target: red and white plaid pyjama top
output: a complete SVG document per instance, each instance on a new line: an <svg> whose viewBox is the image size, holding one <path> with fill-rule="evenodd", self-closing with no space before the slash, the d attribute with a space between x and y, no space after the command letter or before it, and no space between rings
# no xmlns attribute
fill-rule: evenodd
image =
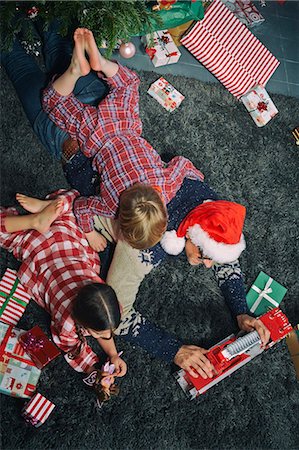
<svg viewBox="0 0 299 450"><path fill-rule="evenodd" d="M137 75L132 71L120 65L117 73L114 77L106 79L110 86L110 92L106 98L100 102L99 106L95 107L81 103L73 94L62 96L51 85L44 91L43 100L43 107L53 122L79 141L81 150L88 157L93 159L93 167L101 176L99 197L79 198L75 203L75 214L79 224L85 233L93 230L93 215L115 218L118 209L120 193L137 182L148 184L160 188L166 205L174 197L186 177L193 179L203 180L203 174L187 159L181 156L174 157L167 166L161 159L159 155L147 141L141 137L142 125L139 115L139 98L138 89L140 81Z"/></svg>
<svg viewBox="0 0 299 450"><path fill-rule="evenodd" d="M7 233L5 228L3 219L9 215L19 215L15 208L0 208L0 245L14 255L22 263L18 273L18 278L35 301L51 315L51 331L55 344L64 352L75 352L81 344L77 334L74 321L71 316L72 302L80 288L89 283L93 282L102 283L101 279L98 275L100 271L100 264L99 255L91 248L77 224L73 211L73 203L79 194L76 190L66 191L60 190L47 197L54 198L59 194L64 197L64 205L62 213L53 223L48 231L42 234L35 230L30 230L13 233ZM74 359L69 359L66 353L65 358L74 369L80 372L85 372L98 361L98 357L85 341L82 346L79 356ZM89 334L85 330L85 336Z"/></svg>

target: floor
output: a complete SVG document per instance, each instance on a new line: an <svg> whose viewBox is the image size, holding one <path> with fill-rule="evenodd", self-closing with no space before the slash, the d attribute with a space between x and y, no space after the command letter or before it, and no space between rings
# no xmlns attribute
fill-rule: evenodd
<svg viewBox="0 0 299 450"><path fill-rule="evenodd" d="M253 33L277 58L280 62L279 66L276 70L267 84L267 88L268 92L278 93L299 98L299 0L288 0L282 5L273 0L266 0L266 7L261 7L259 1L254 2L266 21L250 29ZM209 82L217 82L219 81L191 55L188 50L181 46L179 48L181 52L181 57L178 63L156 68L153 65L147 54L145 52L139 38L132 38L137 50L133 58L125 60L117 54L115 58L123 62L127 65L134 69L152 70L160 74L168 74L181 75Z"/></svg>

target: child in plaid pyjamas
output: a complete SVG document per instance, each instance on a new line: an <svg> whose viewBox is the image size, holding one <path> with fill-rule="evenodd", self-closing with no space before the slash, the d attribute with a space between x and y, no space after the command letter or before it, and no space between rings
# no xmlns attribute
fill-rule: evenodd
<svg viewBox="0 0 299 450"><path fill-rule="evenodd" d="M124 67L102 57L97 48L91 31L84 29L77 29L74 35L75 45L72 62L66 72L44 91L43 100L43 107L53 122L79 141L80 147L85 156L93 159L93 166L101 176L100 187L100 193L98 197L78 198L75 204L75 214L79 224L86 234L91 245L97 250L102 250L96 243L104 240L94 229L93 216L115 218L118 211L121 193L136 183L146 184L158 188L165 206L175 196L186 177L193 179L203 180L203 174L187 159L181 156L173 158L167 166L163 162L158 154L146 140L141 137L142 125L139 115L139 97L138 93L139 79L135 73ZM98 72L103 72L110 87L110 92L105 99L101 101L98 107L83 104L73 94L74 85L78 79L89 72L91 68ZM152 242L142 248L148 248L157 242ZM85 50L89 56L89 63L85 57ZM120 228L123 232L122 224L120 220ZM135 243L129 242L133 247Z"/></svg>

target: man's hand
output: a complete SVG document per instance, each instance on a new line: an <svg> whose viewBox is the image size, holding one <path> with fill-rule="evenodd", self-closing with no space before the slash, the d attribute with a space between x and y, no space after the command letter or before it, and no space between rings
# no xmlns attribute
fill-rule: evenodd
<svg viewBox="0 0 299 450"><path fill-rule="evenodd" d="M189 372L191 376L197 378L199 373L204 379L211 378L216 373L215 369L208 359L204 356L208 351L208 350L192 345L183 345L179 350L175 356L174 361L176 365Z"/></svg>
<svg viewBox="0 0 299 450"><path fill-rule="evenodd" d="M185 244L185 248L186 256L190 265L199 265L201 255L198 248L195 244L192 243L190 239L187 239Z"/></svg>
<svg viewBox="0 0 299 450"><path fill-rule="evenodd" d="M127 365L123 359L117 354L117 355L110 357L110 363L115 365L115 371L112 375L117 377L121 377L125 375L127 371Z"/></svg>
<svg viewBox="0 0 299 450"><path fill-rule="evenodd" d="M91 248L97 252L101 252L102 251L106 248L107 244L107 241L104 236L103 236L98 232L95 230L92 231L88 233L85 233L86 238L88 241Z"/></svg>
<svg viewBox="0 0 299 450"><path fill-rule="evenodd" d="M237 320L239 328L242 330L249 332L256 330L261 338L262 348L265 348L266 345L269 341L270 337L270 333L269 331L263 323L263 322L258 319L257 319L246 314L242 314L237 316Z"/></svg>

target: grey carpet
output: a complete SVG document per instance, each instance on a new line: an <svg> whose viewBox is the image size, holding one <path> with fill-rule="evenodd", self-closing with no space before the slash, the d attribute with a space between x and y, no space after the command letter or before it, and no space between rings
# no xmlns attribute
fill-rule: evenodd
<svg viewBox="0 0 299 450"><path fill-rule="evenodd" d="M96 410L94 395L83 385L80 375L71 370L61 356L43 370L38 390L57 405L47 423L37 430L29 428L20 416L23 401L1 395L2 449L165 449L293 449L298 448L299 388L285 342L279 344L193 402L187 400L171 375L171 367L151 358L141 349L131 347L119 339L118 346L123 351L130 370L122 381L120 396L100 410ZM289 288L282 307L294 324L299 321L298 279L298 150L293 141L290 130L298 125L299 107L296 99L273 94L273 99L279 110L279 115L264 128L258 129L242 105L220 86L180 77L166 76L186 97L180 108L172 114L168 113L153 99L145 93L149 85L159 77L154 73L141 73L141 111L145 137L160 151L189 157L205 174L212 187L224 198L240 202L247 207L245 231L248 246L241 259L247 285L251 285L261 269ZM185 341L207 347L236 330L236 326L227 309L210 272L202 268L189 267L183 256L157 269L143 283L138 296L138 308L152 320L176 334ZM3 74L1 86L2 115L1 150L1 192L3 205L13 204L15 191L43 197L48 191L67 186L59 163L48 156L33 134L10 84ZM49 321L47 315L32 302L19 324L26 329L37 323L48 331ZM1 275L7 267L17 267L13 257L1 251Z"/></svg>

